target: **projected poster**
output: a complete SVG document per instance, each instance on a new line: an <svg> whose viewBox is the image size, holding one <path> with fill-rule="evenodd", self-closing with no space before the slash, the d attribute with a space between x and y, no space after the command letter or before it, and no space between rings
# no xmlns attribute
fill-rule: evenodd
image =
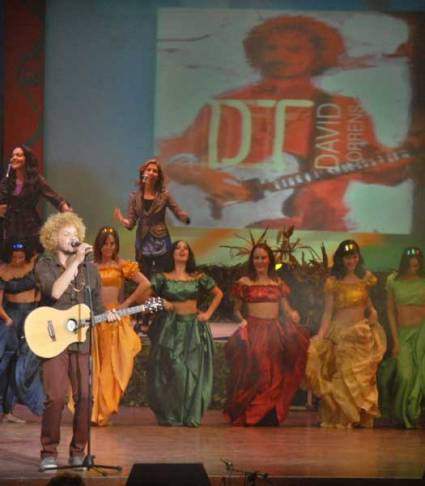
<svg viewBox="0 0 425 486"><path fill-rule="evenodd" d="M386 14L350 12L325 12L253 10L159 9L157 40L158 40L155 133L157 149L167 176L170 190L182 206L191 214L192 226L203 228L280 228L284 225L292 225L301 230L367 232L407 234L411 231L415 181L410 170L418 155L407 142L411 118L412 89L410 79L408 49L410 31L406 21Z"/></svg>

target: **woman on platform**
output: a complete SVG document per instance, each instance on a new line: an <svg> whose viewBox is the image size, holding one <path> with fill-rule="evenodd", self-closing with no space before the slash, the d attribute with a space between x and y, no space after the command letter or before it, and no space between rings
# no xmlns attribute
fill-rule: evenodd
<svg viewBox="0 0 425 486"><path fill-rule="evenodd" d="M235 301L235 316L240 322L240 326L226 344L225 353L230 373L228 384L228 398L224 413L234 425L277 425L283 422L287 414L290 403L304 376L307 349L309 341L308 334L298 325L300 317L297 311L291 308L287 298L291 289L275 274L275 260L272 250L265 244L256 244L250 252L248 264L248 275L237 281L233 290ZM284 318L279 317L283 312Z"/></svg>
<svg viewBox="0 0 425 486"><path fill-rule="evenodd" d="M350 428L354 425L372 428L374 418L379 416L376 376L378 366L382 359L386 349L386 339L384 331L378 321L377 313L369 298L369 289L376 284L377 278L364 268L359 246L354 240L344 240L338 247L334 255L334 261L330 276L325 282L325 306L318 335L312 338L308 353L306 372L307 386L321 399L320 408L321 427Z"/></svg>
<svg viewBox="0 0 425 486"><path fill-rule="evenodd" d="M418 421L425 416L425 277L422 251L414 246L403 250L398 271L390 275L387 280L387 313L392 339L392 356L384 361L381 366L378 375L381 409L383 415L391 418L409 428L416 428Z"/></svg>
<svg viewBox="0 0 425 486"><path fill-rule="evenodd" d="M111 415L118 411L120 401L126 389L132 375L135 356L141 349L140 339L134 330L129 317L122 317L120 321L112 323L102 323L95 327L94 332L95 336L93 349L94 363L93 398L92 422L100 426L108 425ZM94 258L100 274L102 286L101 290L103 302L107 309L121 309L129 307L142 301L144 290L148 290L150 283L139 270L138 263L119 258L119 237L117 232L113 227L105 226L98 231L94 245ZM137 285L135 289L128 297L123 300L124 286L125 280L130 280Z"/></svg>
<svg viewBox="0 0 425 486"><path fill-rule="evenodd" d="M49 186L45 179L38 172L38 161L30 149L22 144L13 149L7 173L0 182L0 216L4 218L3 232L5 241L12 239L21 241L33 250L41 253L43 250L39 241L39 232L43 221L37 209L37 205L41 197L45 198L59 210L63 212L72 210L71 206Z"/></svg>
<svg viewBox="0 0 425 486"><path fill-rule="evenodd" d="M117 207L114 212L114 217L125 227L130 231L138 222L135 246L136 259L149 279L153 273L163 271L166 255L171 247L171 239L165 222L166 208L170 209L180 221L189 224L190 220L189 215L180 208L165 187L162 169L157 159L153 158L146 161L139 169L139 175L138 190L130 193L126 219Z"/></svg>
<svg viewBox="0 0 425 486"><path fill-rule="evenodd" d="M200 425L202 415L208 407L211 398L213 379L213 341L208 321L222 299L223 294L211 277L197 271L193 252L186 242L178 241L173 244L165 266L165 273L155 274L151 281L153 290L157 295L166 299L167 312L157 316L150 329L151 348L149 357L147 379L148 402L155 414L160 425L181 425L195 427ZM207 297L212 298L207 310L199 310L198 303Z"/></svg>
<svg viewBox="0 0 425 486"><path fill-rule="evenodd" d="M20 423L25 421L14 416L12 412L16 403L25 404L35 415L41 415L43 410L44 394L40 378L40 360L29 349L24 337L24 324L26 316L38 305L39 298L34 273L34 258L31 258L31 251L21 242L7 243L4 258L6 264L0 268L0 421Z"/></svg>

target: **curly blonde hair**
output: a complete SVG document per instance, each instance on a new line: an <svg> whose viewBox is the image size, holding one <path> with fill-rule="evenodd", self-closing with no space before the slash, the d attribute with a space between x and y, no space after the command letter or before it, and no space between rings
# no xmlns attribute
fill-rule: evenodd
<svg viewBox="0 0 425 486"><path fill-rule="evenodd" d="M58 234L61 229L67 226L73 226L76 228L79 240L83 242L86 232L86 227L83 222L83 221L77 214L70 212L66 212L64 213L56 213L48 217L40 232L40 241L42 245L47 251L52 252L56 251L58 242Z"/></svg>

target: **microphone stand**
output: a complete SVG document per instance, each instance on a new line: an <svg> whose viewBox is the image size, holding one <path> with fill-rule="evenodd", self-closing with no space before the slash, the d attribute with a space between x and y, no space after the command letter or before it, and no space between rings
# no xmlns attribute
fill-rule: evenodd
<svg viewBox="0 0 425 486"><path fill-rule="evenodd" d="M90 285L90 270L88 262L86 260L83 264L85 275L85 285L84 287L86 304L89 306L90 312L90 318L88 336L90 340L89 345L88 382L88 419L87 424L88 432L87 453L81 466L71 466L74 468L79 469L83 468L90 471L92 468L104 476L108 475L100 469L111 469L120 472L123 468L120 466L97 464L94 462L95 457L92 453L91 446L91 419L93 404L93 354L94 324L94 310L92 293L92 289Z"/></svg>
<svg viewBox="0 0 425 486"><path fill-rule="evenodd" d="M233 463L225 459L219 459L226 465L226 470L229 474L230 479L234 472L239 473L243 473L247 486L256 486L256 482L258 478L264 480L268 485L273 485L272 481L269 478L268 473L257 471L247 471L236 468Z"/></svg>
<svg viewBox="0 0 425 486"><path fill-rule="evenodd" d="M100 469L111 469L119 472L122 471L122 467L102 464L96 464L94 460L95 458L91 450L91 419L93 404L93 356L92 356L94 332L94 310L92 294L92 289L90 285L90 271L88 261L85 261L82 265L84 268L84 276L85 282L84 284L85 300L90 310L90 317L89 328L86 339L89 339L88 368L88 413L87 428L88 432L87 453L81 465L67 465L52 467L48 469L49 471L56 470L65 470L69 469L74 470L89 470L93 469L103 476L107 476L107 473ZM80 375L80 387L81 385L81 373ZM73 406L78 407L77 403Z"/></svg>

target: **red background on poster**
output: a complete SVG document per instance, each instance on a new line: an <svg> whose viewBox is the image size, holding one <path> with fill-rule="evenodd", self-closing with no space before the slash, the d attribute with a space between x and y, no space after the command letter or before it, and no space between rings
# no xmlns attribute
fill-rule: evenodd
<svg viewBox="0 0 425 486"><path fill-rule="evenodd" d="M10 153L14 146L23 143L32 148L42 167L43 155L43 121L44 99L44 48L45 0L33 0L29 2L17 0L5 0L4 11L4 24L5 28L4 47L4 92L3 147L3 160L6 165L10 157Z"/></svg>

